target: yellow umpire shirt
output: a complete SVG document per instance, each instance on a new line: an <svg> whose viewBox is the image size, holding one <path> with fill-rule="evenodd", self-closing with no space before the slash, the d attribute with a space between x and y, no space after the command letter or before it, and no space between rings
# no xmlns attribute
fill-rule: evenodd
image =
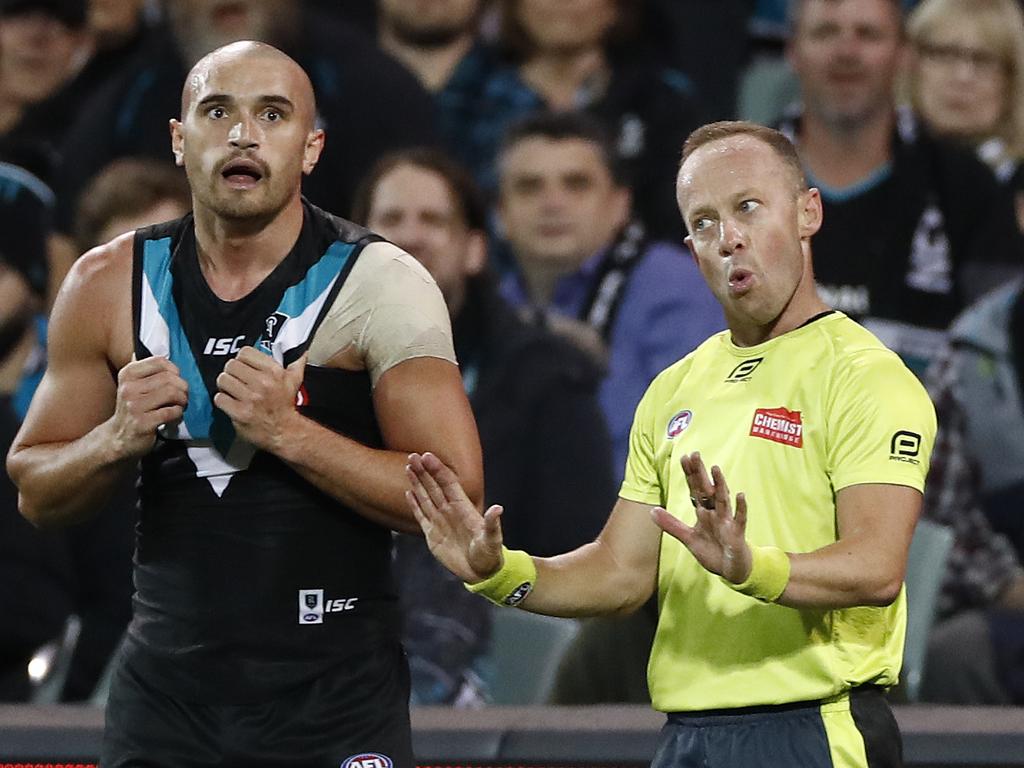
<svg viewBox="0 0 1024 768"><path fill-rule="evenodd" d="M696 519L679 456L699 450L706 465L720 465L733 495L744 491L748 504L747 540L754 545L773 545L794 553L814 551L837 541L836 494L844 487L865 483L901 484L922 491L936 428L934 409L923 387L898 357L861 326L839 312L831 312L781 336L754 347L736 347L727 331L712 337L653 381L636 411L621 498L662 507L691 526ZM905 589L891 606L838 609L796 609L763 602L736 592L701 567L681 542L664 534L659 559L659 619L648 670L653 706L660 711L691 711L824 699L864 683L895 685L901 664L906 621Z"/></svg>

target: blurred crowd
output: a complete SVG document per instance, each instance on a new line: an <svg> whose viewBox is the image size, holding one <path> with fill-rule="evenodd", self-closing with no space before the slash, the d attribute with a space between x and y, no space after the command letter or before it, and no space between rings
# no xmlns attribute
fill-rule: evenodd
<svg viewBox="0 0 1024 768"><path fill-rule="evenodd" d="M313 79L327 149L303 189L311 203L371 228L411 253L431 271L448 304L460 367L482 438L488 503L502 503L506 543L543 557L577 547L598 535L622 478L633 411L653 376L725 326L723 316L684 245L673 186L683 139L702 122L740 117L780 127L797 145L809 182L823 193L825 224L813 244L817 281L827 303L867 325L924 380L938 408L940 428L923 514L955 535L929 643L921 700L947 703L1024 704L1024 198L1024 14L1017 0L124 0L0 0L0 438L7 451L45 366L47 312L71 263L87 250L129 230L188 214L190 190L170 151L168 120L179 115L182 82L193 61L236 39L262 39L292 54ZM71 659L56 696L72 702L92 697L130 617L135 490L131 481L90 522L62 531L36 531L18 515L15 489L4 475L0 491L0 701L37 701L44 673L27 668L45 644L61 640ZM490 608L434 563L420 538L396 535L395 554L416 703L479 706L491 700ZM653 603L626 620L588 620L565 657L551 695L556 703L647 700L642 673L657 610Z"/></svg>

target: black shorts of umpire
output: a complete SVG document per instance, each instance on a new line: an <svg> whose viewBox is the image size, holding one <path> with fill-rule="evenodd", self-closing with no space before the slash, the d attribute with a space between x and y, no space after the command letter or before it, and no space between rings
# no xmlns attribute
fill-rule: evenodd
<svg viewBox="0 0 1024 768"><path fill-rule="evenodd" d="M361 656L305 685L290 689L275 700L251 704L204 704L182 701L155 689L123 660L114 676L108 702L100 765L104 768L195 768L210 766L258 768L414 768L409 717L409 670L403 649L396 643L377 648L372 659Z"/></svg>
<svg viewBox="0 0 1024 768"><path fill-rule="evenodd" d="M827 701L686 713L671 713L662 731L652 768L834 768L898 768L902 766L902 744L898 728L882 689L874 686L864 686Z"/></svg>

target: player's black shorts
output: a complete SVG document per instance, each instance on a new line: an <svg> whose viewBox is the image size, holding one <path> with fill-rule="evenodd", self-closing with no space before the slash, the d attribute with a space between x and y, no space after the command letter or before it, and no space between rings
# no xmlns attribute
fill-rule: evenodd
<svg viewBox="0 0 1024 768"><path fill-rule="evenodd" d="M113 679L108 703L100 764L105 768L188 768L201 766L302 768L413 768L409 711L409 673L405 655L399 643L386 644L353 658L347 663L305 685L289 690L275 700L253 704L205 704L180 700L155 689L122 659Z"/></svg>
<svg viewBox="0 0 1024 768"><path fill-rule="evenodd" d="M671 713L663 729L652 768L737 768L751 766L766 768L898 768L902 766L902 744L898 728L882 689L873 687L864 687L825 702L811 702L695 713Z"/></svg>

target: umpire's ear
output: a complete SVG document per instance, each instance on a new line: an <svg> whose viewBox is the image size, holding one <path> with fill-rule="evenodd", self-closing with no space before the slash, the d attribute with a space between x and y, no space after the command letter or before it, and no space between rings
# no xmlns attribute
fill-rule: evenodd
<svg viewBox="0 0 1024 768"><path fill-rule="evenodd" d="M823 221L823 212L820 191L813 187L800 193L797 200L798 212L798 227L800 238L805 240L810 238L819 231Z"/></svg>

